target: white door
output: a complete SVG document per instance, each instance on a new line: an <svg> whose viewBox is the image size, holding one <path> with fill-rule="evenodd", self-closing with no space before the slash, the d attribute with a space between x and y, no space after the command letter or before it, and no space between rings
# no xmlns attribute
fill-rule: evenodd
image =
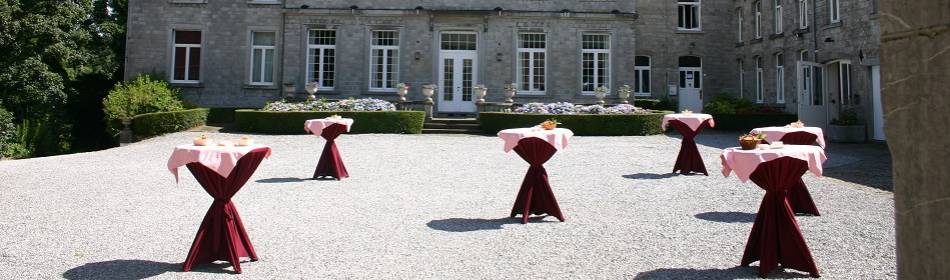
<svg viewBox="0 0 950 280"><path fill-rule="evenodd" d="M881 79L880 66L872 66L871 69L872 94L873 102L873 132L872 139L882 141L886 140L884 129L884 121L882 100L881 91Z"/></svg>
<svg viewBox="0 0 950 280"><path fill-rule="evenodd" d="M678 89L679 101L679 110L689 109L691 111L699 113L703 111L702 90L702 69L693 67L679 67L679 85Z"/></svg>
<svg viewBox="0 0 950 280"><path fill-rule="evenodd" d="M439 101L438 108L440 112L476 112L476 107L473 96L473 89L476 79L476 53L467 51L444 51L440 54L439 73Z"/></svg>
<svg viewBox="0 0 950 280"><path fill-rule="evenodd" d="M797 66L798 88L798 118L808 126L827 128L828 121L827 114L827 95L825 91L824 69L820 64L804 61L799 61Z"/></svg>

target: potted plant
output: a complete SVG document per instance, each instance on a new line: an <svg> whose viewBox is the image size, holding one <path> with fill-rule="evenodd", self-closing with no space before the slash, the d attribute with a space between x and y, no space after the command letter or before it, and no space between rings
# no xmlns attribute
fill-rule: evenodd
<svg viewBox="0 0 950 280"><path fill-rule="evenodd" d="M422 93L426 98L426 102L430 104L433 102L432 96L434 95L434 91L436 90L437 86L434 84L427 84L422 86Z"/></svg>
<svg viewBox="0 0 950 280"><path fill-rule="evenodd" d="M858 117L857 110L849 107L841 110L837 119L835 118L830 122L828 134L829 140L836 142L860 143L866 141L866 125L862 123Z"/></svg>
<svg viewBox="0 0 950 280"><path fill-rule="evenodd" d="M504 90L505 88L505 94L506 98L505 103L514 103L513 97L515 96L518 90L518 85L515 83L511 83L506 85L505 84Z"/></svg>
<svg viewBox="0 0 950 280"><path fill-rule="evenodd" d="M474 86L474 91L477 99L477 103L483 103L485 102L485 98L487 94L487 88L484 84L479 84Z"/></svg>
<svg viewBox="0 0 950 280"><path fill-rule="evenodd" d="M628 99L633 91L631 87L628 85L622 85L618 91L618 96L621 100L622 105L623 104L629 104L631 103Z"/></svg>
<svg viewBox="0 0 950 280"><path fill-rule="evenodd" d="M406 96L410 87L404 83L399 83L396 85L397 95L399 96L398 101L401 102L405 102L407 101Z"/></svg>
<svg viewBox="0 0 950 280"><path fill-rule="evenodd" d="M604 99L610 90L604 86L600 86L595 89L595 96L598 100L597 103L602 105L606 103L605 102Z"/></svg>

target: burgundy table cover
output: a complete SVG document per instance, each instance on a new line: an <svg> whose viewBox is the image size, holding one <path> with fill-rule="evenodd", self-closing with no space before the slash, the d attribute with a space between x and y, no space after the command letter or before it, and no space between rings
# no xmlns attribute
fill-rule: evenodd
<svg viewBox="0 0 950 280"><path fill-rule="evenodd" d="M524 179L511 212L511 218L521 213L522 217L522 224L527 223L530 214L547 214L558 218L561 222L565 221L549 183L547 174L543 164L551 158L557 151L551 144L541 139L534 137L520 139L514 150L518 155L530 164L530 166Z"/></svg>
<svg viewBox="0 0 950 280"><path fill-rule="evenodd" d="M795 186L791 187L788 193L788 198L794 212L820 216L820 214L802 178L798 178ZM815 145L817 141L818 135L806 132L800 131L785 134L780 140L785 144L800 145Z"/></svg>
<svg viewBox="0 0 950 280"><path fill-rule="evenodd" d="M338 180L350 177L341 158L340 154L335 144L335 140L338 136L347 131L347 126L340 124L335 124L325 127L320 136L327 140L313 176L314 180L320 177L332 177Z"/></svg>
<svg viewBox="0 0 950 280"><path fill-rule="evenodd" d="M710 120L705 120L695 131L683 122L678 120L670 120L669 122L682 136L681 148L674 166L673 173L679 172L684 175L693 172L702 173L708 176L708 174L701 156L694 140L695 136L699 134L704 127L710 126Z"/></svg>
<svg viewBox="0 0 950 280"><path fill-rule="evenodd" d="M786 197L786 193L808 169L808 165L806 161L790 157L782 157L759 165L750 177L754 183L764 189L766 193L761 204L747 242L742 260L741 265L746 266L755 261L760 261L759 272L759 277L767 277L768 273L781 264L785 267L807 272L814 277L819 277L819 273Z"/></svg>
<svg viewBox="0 0 950 280"><path fill-rule="evenodd" d="M239 257L248 257L255 262L258 258L238 213L231 199L249 179L261 162L269 154L269 148L260 148L254 150L242 157L226 179L211 169L197 162L187 164L187 167L206 191L213 197L214 201L207 212L195 237L194 241L183 265L183 271L189 271L196 265L211 263L218 260L229 261L237 273L242 273Z"/></svg>

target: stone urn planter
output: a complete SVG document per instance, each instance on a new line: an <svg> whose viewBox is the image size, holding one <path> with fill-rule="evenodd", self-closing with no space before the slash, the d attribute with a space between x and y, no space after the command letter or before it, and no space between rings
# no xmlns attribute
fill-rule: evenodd
<svg viewBox="0 0 950 280"><path fill-rule="evenodd" d="M476 102L479 103L483 103L486 101L485 98L487 94L487 88L485 85L479 84L473 87L475 95L476 95Z"/></svg>
<svg viewBox="0 0 950 280"><path fill-rule="evenodd" d="M429 85L424 85L422 89L422 94L425 98L426 96L425 102L429 103L433 103L433 99L431 98L434 94L434 90L438 87L436 85L432 84L427 84Z"/></svg>
<svg viewBox="0 0 950 280"><path fill-rule="evenodd" d="M632 88L628 85L623 85L618 91L618 96L621 100L622 105L623 104L630 104L629 100L627 99L631 96L632 90Z"/></svg>
<svg viewBox="0 0 950 280"><path fill-rule="evenodd" d="M407 101L406 96L410 87L404 83L400 83L396 85L396 94L399 96L398 101L401 102L405 102Z"/></svg>
<svg viewBox="0 0 950 280"><path fill-rule="evenodd" d="M518 90L517 89L517 84L513 83L512 83L505 86L505 94L506 98L505 103L514 103L513 97L515 96Z"/></svg>
<svg viewBox="0 0 950 280"><path fill-rule="evenodd" d="M605 102L604 100L609 90L608 88L602 86L595 89L595 93L594 94L597 99L597 104L603 105Z"/></svg>
<svg viewBox="0 0 950 280"><path fill-rule="evenodd" d="M309 95L307 100L315 100L316 98L315 94L318 92L319 84L315 81L311 81L313 82L309 82L305 85L305 89Z"/></svg>

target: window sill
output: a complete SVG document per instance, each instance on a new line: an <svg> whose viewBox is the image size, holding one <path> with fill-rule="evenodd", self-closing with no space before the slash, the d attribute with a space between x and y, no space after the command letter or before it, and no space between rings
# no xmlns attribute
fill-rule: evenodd
<svg viewBox="0 0 950 280"><path fill-rule="evenodd" d="M542 91L518 91L516 94L516 96L547 96L546 92Z"/></svg>
<svg viewBox="0 0 950 280"><path fill-rule="evenodd" d="M695 30L681 29L677 29L675 32L675 33L680 34L704 34L704 31L700 30Z"/></svg>
<svg viewBox="0 0 950 280"><path fill-rule="evenodd" d="M192 83L188 82L171 82L168 84L175 87L190 88L202 88L204 87L202 83L200 82L196 82Z"/></svg>
<svg viewBox="0 0 950 280"><path fill-rule="evenodd" d="M757 38L752 40L751 39L750 44L754 44L763 42L764 39L762 38Z"/></svg>
<svg viewBox="0 0 950 280"><path fill-rule="evenodd" d="M806 27L807 28L800 28L794 31L794 34L798 35L803 34L809 33L810 32L810 28Z"/></svg>
<svg viewBox="0 0 950 280"><path fill-rule="evenodd" d="M836 22L832 22L827 25L823 27L824 30L836 28L840 27L844 24L840 20Z"/></svg>
<svg viewBox="0 0 950 280"><path fill-rule="evenodd" d="M652 94L650 93L634 93L634 97L652 97Z"/></svg>
<svg viewBox="0 0 950 280"><path fill-rule="evenodd" d="M270 84L266 85L260 84L261 85L255 84L245 84L241 87L244 89L259 89L276 90L281 88L276 85L277 84Z"/></svg>
<svg viewBox="0 0 950 280"><path fill-rule="evenodd" d="M777 34L771 34L769 37L770 40L774 40L777 39L782 38L784 37L784 33L779 33Z"/></svg>
<svg viewBox="0 0 950 280"><path fill-rule="evenodd" d="M248 3L246 4L253 5L263 5L261 6L268 5L279 5L281 4L280 1L268 0L250 0L246 2Z"/></svg>
<svg viewBox="0 0 950 280"><path fill-rule="evenodd" d="M169 0L169 3L176 4L206 4L207 2L207 0Z"/></svg>
<svg viewBox="0 0 950 280"><path fill-rule="evenodd" d="M396 92L395 90L391 91L375 90L369 90L369 91L363 94L363 95L374 96L396 96Z"/></svg>
<svg viewBox="0 0 950 280"><path fill-rule="evenodd" d="M735 44L735 48L736 46L737 48L745 46L745 43L743 42L738 42Z"/></svg>

